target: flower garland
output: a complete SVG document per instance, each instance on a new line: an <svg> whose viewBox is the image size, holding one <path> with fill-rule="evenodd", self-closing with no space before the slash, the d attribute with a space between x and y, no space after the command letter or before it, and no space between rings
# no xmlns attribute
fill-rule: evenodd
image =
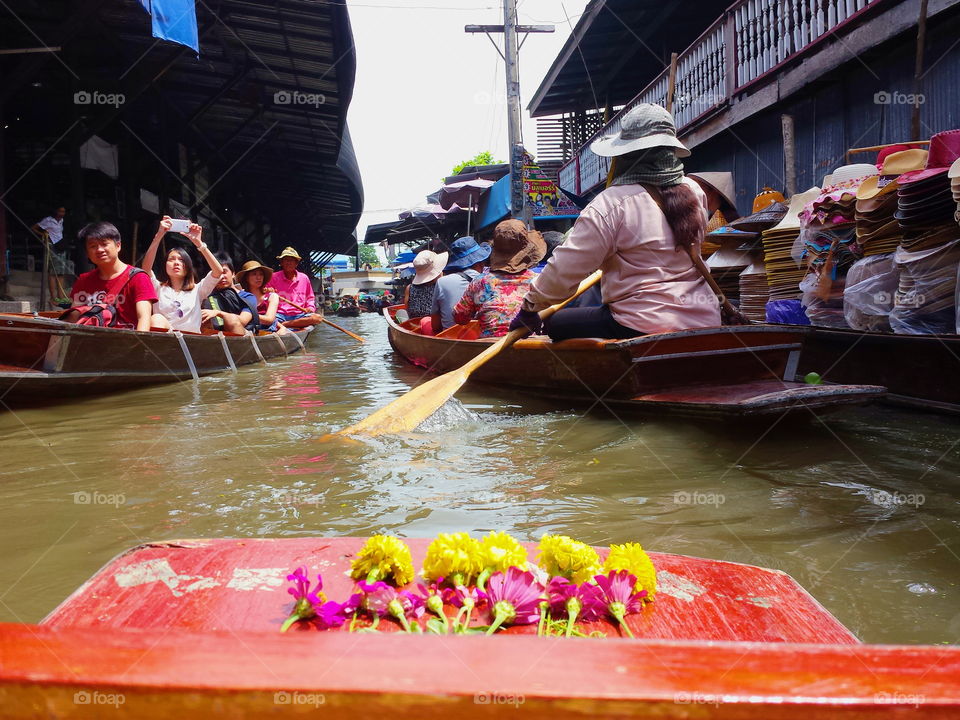
<svg viewBox="0 0 960 720"><path fill-rule="evenodd" d="M462 532L438 535L428 546L421 574L426 583L417 583L414 590L402 589L415 579L410 549L400 538L379 534L368 539L352 563L349 574L356 583L356 591L344 604L325 599L321 575L313 587L306 568L301 566L286 578L294 584L287 590L294 598L294 607L280 629L283 633L296 623L312 624L318 629L338 628L349 622L350 632L376 632L382 618L396 621L405 632L447 634L492 634L511 625L537 625L537 635L588 636L577 628L577 623L611 619L628 637L633 637L625 616L642 612L646 602L653 602L657 587L656 569L639 543L612 544L602 564L595 548L562 535L543 535L538 546L538 565L530 564L525 547L505 532L492 532L478 540ZM486 624L473 625L475 611ZM593 631L589 637L603 636L603 632ZM452 617L445 608L456 609Z"/></svg>

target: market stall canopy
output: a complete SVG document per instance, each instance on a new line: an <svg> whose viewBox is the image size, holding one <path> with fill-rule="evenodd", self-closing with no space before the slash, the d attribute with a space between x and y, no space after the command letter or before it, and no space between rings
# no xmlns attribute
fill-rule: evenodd
<svg viewBox="0 0 960 720"><path fill-rule="evenodd" d="M458 206L462 208L475 208L484 192L494 185L494 181L487 179L474 179L446 184L441 188L439 200L440 206L446 209Z"/></svg>
<svg viewBox="0 0 960 720"><path fill-rule="evenodd" d="M0 5L5 47L60 46L63 52L0 56L0 105L7 107L5 140L18 148L60 137L60 153L95 136L121 148L120 182L158 192L163 181L171 198L198 208L243 240L242 222L258 220L268 226L271 245L295 244L300 252L351 252L363 202L361 179L346 122L354 86L356 63L352 31L346 4L295 0L272 3L231 0L196 4L200 52L151 37L150 22L139 2L72 2L68 0L10 0ZM95 92L123 97L119 103L75 101L75 94L91 99ZM19 122L12 121L14 100Z"/></svg>

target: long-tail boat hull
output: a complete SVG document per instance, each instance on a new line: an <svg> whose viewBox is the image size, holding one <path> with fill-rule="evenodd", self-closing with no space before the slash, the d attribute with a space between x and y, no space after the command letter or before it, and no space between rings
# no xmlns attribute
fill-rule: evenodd
<svg viewBox="0 0 960 720"><path fill-rule="evenodd" d="M885 385L888 389L887 402L960 415L960 335L902 335L816 327L809 327L801 356L801 368L803 372L816 371L827 381L842 383L867 383Z"/></svg>
<svg viewBox="0 0 960 720"><path fill-rule="evenodd" d="M68 397L103 393L154 384L184 380L225 371L300 351L312 328L291 332L250 335L204 335L187 333L148 332L73 325L50 318L19 315L0 315L0 399L9 406L49 403Z"/></svg>
<svg viewBox="0 0 960 720"><path fill-rule="evenodd" d="M473 380L564 399L694 415L758 416L801 410L818 413L847 405L864 403L884 396L885 387L865 385L814 385L795 381L806 332L802 329L760 325L698 329L656 334L623 341L576 339L557 343L538 337L521 340L489 361L470 375ZM454 327L438 336L425 336L396 321L395 314L402 305L386 309L390 343L395 350L411 363L440 374L458 368L487 348L492 340L456 338L463 330Z"/></svg>
<svg viewBox="0 0 960 720"><path fill-rule="evenodd" d="M515 628L493 637L324 631L302 622L282 636L277 631L294 604L285 591L285 575L299 564L323 575L327 597L342 601L353 588L345 573L363 538L302 538L163 541L137 547L114 559L38 625L0 624L0 700L6 717L254 718L319 713L338 720L391 717L435 719L448 718L670 718L828 720L901 718L954 718L960 715L960 648L945 646L873 646L863 644L784 572L738 564L651 552L660 585L655 601L627 619L637 639L622 638L614 625L603 625L604 638L539 637ZM416 567L423 561L427 540L408 540ZM399 629L391 620L382 620L380 630Z"/></svg>

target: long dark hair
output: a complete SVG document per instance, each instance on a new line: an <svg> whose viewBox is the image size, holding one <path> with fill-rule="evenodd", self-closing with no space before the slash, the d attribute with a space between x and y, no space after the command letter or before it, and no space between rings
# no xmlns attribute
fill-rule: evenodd
<svg viewBox="0 0 960 720"><path fill-rule="evenodd" d="M704 235L706 227L705 210L696 197L692 190L684 184L680 183L672 186L656 188L661 198L661 207L672 230L677 250L682 249L689 252Z"/></svg>
<svg viewBox="0 0 960 720"><path fill-rule="evenodd" d="M159 275L162 283L167 285L171 284L166 268L166 262L172 253L178 253L186 272L183 282L182 290L187 291L193 290L197 281L194 265L189 253L184 248L174 247L166 255L160 269Z"/></svg>

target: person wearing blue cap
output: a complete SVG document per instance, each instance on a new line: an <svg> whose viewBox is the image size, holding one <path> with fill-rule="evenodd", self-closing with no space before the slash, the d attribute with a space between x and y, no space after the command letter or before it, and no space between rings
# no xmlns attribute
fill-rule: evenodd
<svg viewBox="0 0 960 720"><path fill-rule="evenodd" d="M481 274L485 263L491 254L491 247L487 244L478 244L472 236L464 236L454 241L450 247L450 257L444 270L444 275L437 282L433 300L432 321L434 332L438 333L456 324L453 317L453 309L460 300L469 283Z"/></svg>

